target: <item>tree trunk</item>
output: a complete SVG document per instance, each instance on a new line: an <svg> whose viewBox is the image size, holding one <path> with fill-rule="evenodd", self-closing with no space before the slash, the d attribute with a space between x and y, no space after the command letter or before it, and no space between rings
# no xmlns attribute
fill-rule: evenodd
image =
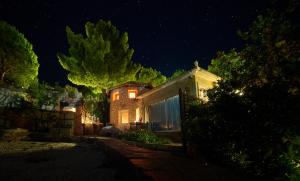
<svg viewBox="0 0 300 181"><path fill-rule="evenodd" d="M106 126L107 124L108 122L109 124L109 118L110 106L109 104L107 91L106 89L102 89L102 95L103 97L102 102L103 100L102 107L103 105L102 112L103 110L102 115L103 115L102 117L103 125Z"/></svg>

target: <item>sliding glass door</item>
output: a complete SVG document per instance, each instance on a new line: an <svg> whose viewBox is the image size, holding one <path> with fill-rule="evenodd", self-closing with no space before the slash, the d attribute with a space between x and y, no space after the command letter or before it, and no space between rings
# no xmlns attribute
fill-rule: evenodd
<svg viewBox="0 0 300 181"><path fill-rule="evenodd" d="M149 106L149 119L153 130L180 130L180 110L179 95L172 97L156 103Z"/></svg>

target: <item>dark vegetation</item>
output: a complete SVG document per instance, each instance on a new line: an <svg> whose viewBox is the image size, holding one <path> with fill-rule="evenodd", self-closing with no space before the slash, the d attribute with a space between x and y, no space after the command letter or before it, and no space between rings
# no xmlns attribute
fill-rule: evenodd
<svg viewBox="0 0 300 181"><path fill-rule="evenodd" d="M142 143L151 144L165 144L170 143L170 141L166 139L159 137L152 132L148 130L140 129L142 130L132 130L125 132L120 135L120 138L123 139L130 141L134 141Z"/></svg>
<svg viewBox="0 0 300 181"><path fill-rule="evenodd" d="M11 141L15 141L26 140L29 134L28 130L19 128L15 129L10 129L0 130L0 140Z"/></svg>
<svg viewBox="0 0 300 181"><path fill-rule="evenodd" d="M240 51L234 50L227 52L219 52L209 67L209 70L223 77L216 87L208 91L209 102L196 101L191 103L189 113L185 122L186 134L190 144L194 145L206 155L218 162L222 162L242 169L255 176L269 180L300 180L300 119L299 115L300 103L300 31L299 21L295 21L299 7L294 2L281 4L277 9L269 10L263 15L259 15L247 32L238 32L246 44Z"/></svg>

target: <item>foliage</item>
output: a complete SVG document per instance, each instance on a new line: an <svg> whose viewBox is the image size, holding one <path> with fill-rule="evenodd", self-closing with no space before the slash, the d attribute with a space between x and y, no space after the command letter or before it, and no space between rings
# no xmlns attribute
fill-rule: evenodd
<svg viewBox="0 0 300 181"><path fill-rule="evenodd" d="M19 128L15 129L6 129L1 131L2 139L2 140L11 141L18 141L26 139L29 134L28 130Z"/></svg>
<svg viewBox="0 0 300 181"><path fill-rule="evenodd" d="M9 108L23 108L27 106L29 106L29 102L27 94L24 92L13 89L3 88L1 89L0 90L0 106L6 107Z"/></svg>
<svg viewBox="0 0 300 181"><path fill-rule="evenodd" d="M73 87L69 85L67 85L66 84L65 89L68 94L68 97L73 98L75 98L76 94L78 94L78 92L77 88Z"/></svg>
<svg viewBox="0 0 300 181"><path fill-rule="evenodd" d="M108 121L108 111L109 107L107 95L104 93L95 93L91 91L88 89L84 89L83 92L83 104L84 111L98 118L99 118L102 123L107 123Z"/></svg>
<svg viewBox="0 0 300 181"><path fill-rule="evenodd" d="M52 154L53 150L55 150L66 149L71 148L76 146L76 143L60 142L62 140L56 140L52 141L48 139L49 140L44 140L26 141L14 142L0 141L0 155L3 156L3 154L20 154L24 156L30 153L38 152L42 152L46 150L50 151ZM42 153L42 154L38 156L34 156L30 154L29 158L33 160L41 161L45 161L45 157L46 158L50 157L44 153ZM27 160L24 162L28 162L28 159L24 159ZM22 177L22 180L24 180L24 177ZM54 157L57 158L57 156ZM2 178L4 178L3 175Z"/></svg>
<svg viewBox="0 0 300 181"><path fill-rule="evenodd" d="M300 94L299 90L300 80L300 57L299 24L294 24L290 21L293 11L269 11L263 16L259 16L248 31L240 34L247 44L240 52L232 51L219 54L210 66L210 70L224 77L213 90L208 91L209 103L191 104L188 120L185 122L189 140L200 145L203 151L216 159L238 165L254 175L277 180L299 180L300 171L299 166L300 149L295 140L300 134L299 128L300 124L298 113L300 109Z"/></svg>
<svg viewBox="0 0 300 181"><path fill-rule="evenodd" d="M136 75L136 81L138 82L149 83L153 86L155 87L160 85L166 82L166 77L163 75L158 71L150 67L150 68L141 67L141 68L137 74Z"/></svg>
<svg viewBox="0 0 300 181"><path fill-rule="evenodd" d="M171 77L168 78L168 80L171 80L176 78L184 74L186 71L182 69L177 69L179 70L175 70L173 74L172 73Z"/></svg>
<svg viewBox="0 0 300 181"><path fill-rule="evenodd" d="M62 88L57 85L56 85L53 87L44 82L42 83L36 82L30 86L29 91L30 98L33 106L37 108L41 108L44 105L49 106L53 106L53 110L58 103L59 97L63 92L64 91Z"/></svg>
<svg viewBox="0 0 300 181"><path fill-rule="evenodd" d="M234 49L233 49L228 52L221 51L217 52L217 57L213 59L212 58L211 63L208 67L208 71L209 71L219 76L224 80L231 80L232 83L234 81L238 83L236 84L241 84L240 81L242 81L242 78L248 69L245 66L245 60L242 59L239 53Z"/></svg>
<svg viewBox="0 0 300 181"><path fill-rule="evenodd" d="M134 131L130 131L126 132L121 135L121 138L130 141L134 141L143 143L158 144L164 144L168 143L168 140L161 138L157 136L152 132L147 130L138 130Z"/></svg>
<svg viewBox="0 0 300 181"><path fill-rule="evenodd" d="M0 80L0 84L9 84L13 85L17 87L22 87L27 88L33 83L37 81L37 78L39 65L36 54L34 52L32 46L29 41L25 38L23 34L19 32L16 28L3 21L0 21L0 74L1 78Z"/></svg>
<svg viewBox="0 0 300 181"><path fill-rule="evenodd" d="M106 89L124 82L135 80L135 76L141 67L133 63L131 60L134 50L129 47L127 33L121 33L110 21L106 21L101 20L94 24L88 21L85 26L85 31L86 35L76 34L68 27L66 29L69 46L69 55L58 54L58 59L63 68L69 72L68 79L73 83L77 85L82 85L92 89L97 92L101 92L102 89Z"/></svg>

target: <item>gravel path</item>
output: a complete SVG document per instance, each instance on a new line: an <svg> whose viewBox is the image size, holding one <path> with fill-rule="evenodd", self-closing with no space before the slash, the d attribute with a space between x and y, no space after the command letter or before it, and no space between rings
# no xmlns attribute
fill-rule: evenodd
<svg viewBox="0 0 300 181"><path fill-rule="evenodd" d="M96 144L90 143L54 143L32 142L0 142L0 179L5 181L12 180L28 180L33 181L37 180L48 181L58 181L62 180L66 181L71 180L82 180L86 181L91 180L112 181L119 180L126 180L126 178L122 178L112 164L112 162L107 158Z"/></svg>

